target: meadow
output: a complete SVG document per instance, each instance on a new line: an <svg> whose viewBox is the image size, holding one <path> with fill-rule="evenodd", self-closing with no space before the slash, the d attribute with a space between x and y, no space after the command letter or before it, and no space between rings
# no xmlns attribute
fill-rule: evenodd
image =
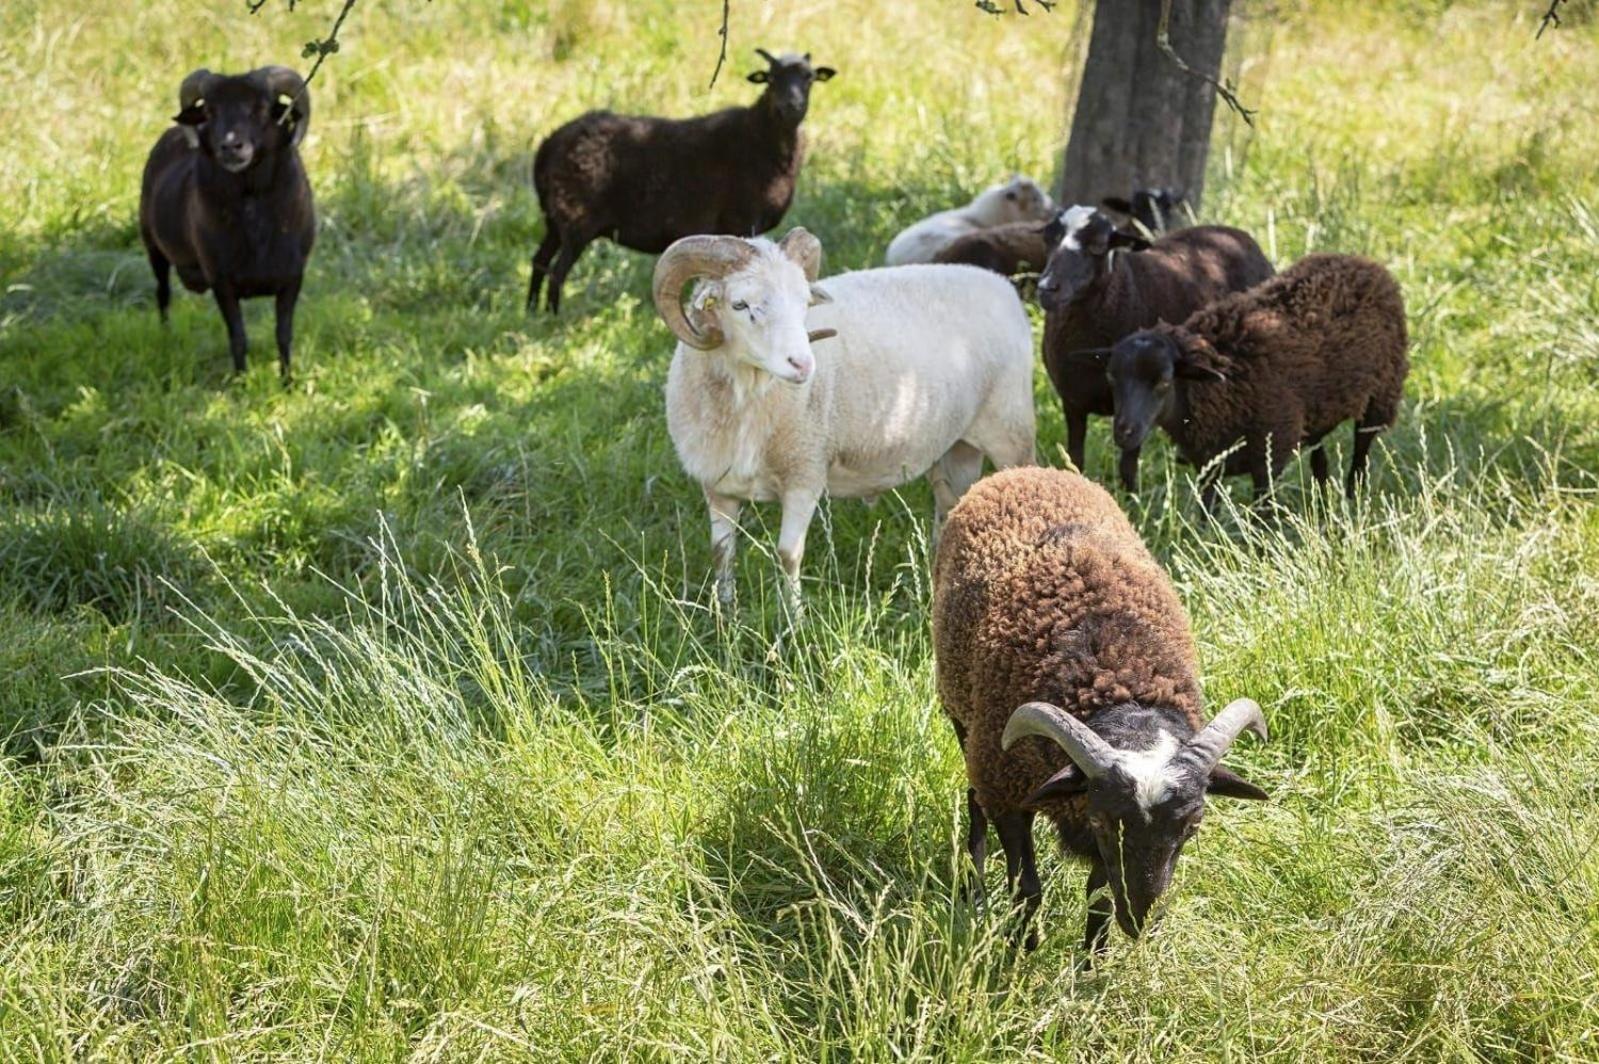
<svg viewBox="0 0 1599 1064"><path fill-rule="evenodd" d="M331 22L337 3L274 4L13 0L0 6L0 817L0 1059L1599 1060L1599 173L1599 33L1576 4L1565 27L1533 40L1541 5L1527 1L1256 4L1235 41L1258 128L1220 118L1203 217L1251 229L1279 265L1315 249L1367 253L1389 265L1405 289L1414 351L1406 405L1358 502L1317 494L1296 462L1276 523L1234 507L1208 522L1167 446L1145 448L1145 494L1127 505L1189 604L1213 705L1247 693L1266 708L1272 742L1240 742L1230 761L1273 794L1270 803L1214 803L1154 933L1080 972L1081 873L1041 840L1044 945L1013 952L1003 905L979 911L961 897L964 768L933 691L924 485L877 502L823 504L806 559L804 620L785 618L770 509L748 527L736 624L715 623L703 505L666 439L661 394L671 343L648 301L649 258L600 243L574 269L559 319L522 313L529 257L542 230L529 172L538 137L590 105L684 115L752 97L753 47L799 47L840 71L811 98L811 154L789 219L823 237L830 271L873 264L896 229L1015 170L1050 178L1070 115L1074 11L993 20L966 4L734 2L728 69L709 91L720 5L688 0L363 0L318 80L306 157L322 218L299 318L295 386L278 385L267 303L250 307L251 369L234 380L213 302L181 293L163 331L136 228L138 174L187 70L289 62ZM1039 369L1040 458L1063 465L1061 414ZM1089 437L1090 474L1114 479L1103 423Z"/></svg>

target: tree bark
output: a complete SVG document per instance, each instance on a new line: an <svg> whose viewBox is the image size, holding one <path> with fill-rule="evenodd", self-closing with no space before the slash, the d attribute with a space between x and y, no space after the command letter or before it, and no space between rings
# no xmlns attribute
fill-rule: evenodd
<svg viewBox="0 0 1599 1064"><path fill-rule="evenodd" d="M1162 0L1097 0L1088 52L1063 165L1059 202L1097 204L1103 196L1129 196L1135 188L1171 187L1183 191L1187 204L1199 210L1217 93L1197 73L1219 78L1232 0L1171 0L1169 44L1196 73L1186 73L1157 44Z"/></svg>

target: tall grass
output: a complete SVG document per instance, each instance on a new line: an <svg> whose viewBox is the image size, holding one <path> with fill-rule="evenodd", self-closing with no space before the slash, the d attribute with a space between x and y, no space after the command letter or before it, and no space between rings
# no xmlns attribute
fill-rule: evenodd
<svg viewBox="0 0 1599 1064"><path fill-rule="evenodd" d="M1154 934L1080 973L1081 870L1045 856L1044 946L1031 956L1011 951L1005 907L963 898L963 766L933 694L924 486L878 502L824 504L806 564L806 615L788 617L762 514L743 543L738 617L712 615L703 509L665 440L659 394L667 347L644 297L647 260L603 245L578 264L563 319L524 318L519 305L540 222L527 179L536 137L587 105L689 112L749 95L736 66L707 94L719 9L671 2L364 4L322 82L308 152L324 222L301 312L298 385L279 390L259 307L249 375L231 382L214 307L180 298L169 333L157 327L132 219L139 167L183 71L288 57L325 26L332 3L249 16L229 2L188 13L86 0L67 7L26 0L0 8L0 202L0 703L0 1059L1066 1059L1589 1060L1599 1056L1599 710L1599 568L1595 125L1599 40L1581 19L1533 45L1535 14L1520 3L1285 6L1264 75L1244 57L1263 112L1260 131L1224 130L1206 215L1253 229L1280 263L1315 249L1360 251L1389 262L1407 292L1415 365L1402 422L1378 447L1370 491L1354 503L1317 493L1296 464L1276 522L1235 506L1202 520L1189 472L1153 446L1143 496L1126 503L1191 608L1210 697L1256 696L1274 736L1234 757L1274 800L1212 809ZM842 72L813 99L811 160L791 220L822 234L832 269L869 264L899 225L1016 167L1046 177L1061 146L1070 14L1005 20L844 0L835 5L736 5L732 59L797 42ZM1040 374L1041 452L1060 464L1061 419ZM1109 439L1095 426L1090 472L1110 480Z"/></svg>

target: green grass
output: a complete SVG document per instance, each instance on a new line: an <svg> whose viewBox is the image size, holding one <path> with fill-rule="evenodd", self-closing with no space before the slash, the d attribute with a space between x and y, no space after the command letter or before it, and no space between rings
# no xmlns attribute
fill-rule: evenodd
<svg viewBox="0 0 1599 1064"><path fill-rule="evenodd" d="M1132 510L1191 608L1212 699L1251 694L1267 708L1274 739L1234 757L1274 800L1217 806L1179 873L1158 932L1078 973L1082 871L1049 855L1040 951L1013 954L1001 910L977 912L959 898L962 765L936 703L927 627L926 488L822 510L806 569L807 618L786 628L770 528L754 527L740 567L742 617L723 631L710 616L705 515L666 438L660 393L671 344L647 303L648 258L602 245L576 267L561 320L523 316L527 261L541 228L528 174L538 137L588 105L687 113L745 97L750 48L801 45L841 72L813 98L813 152L790 220L822 235L831 270L869 264L899 226L1016 168L1046 178L1062 146L1072 12L991 21L965 5L735 3L729 72L707 93L719 5L671 0L364 1L322 78L307 153L323 223L300 311L295 388L278 388L266 305L250 308L251 371L231 381L222 326L210 300L180 295L170 331L159 328L134 221L139 170L186 70L289 60L332 19L332 0L248 16L238 1L203 6L13 0L0 10L0 817L0 1059L957 1059L1591 1060L1599 1057L1599 388L1598 34L1580 13L1535 45L1536 3L1290 4L1249 26L1243 80L1259 131L1221 121L1206 216L1251 228L1280 263L1313 249L1365 252L1389 263L1406 291L1415 351L1406 407L1359 505L1315 497L1291 468L1282 523L1198 519L1189 475L1158 445L1145 458L1149 492ZM1041 452L1060 465L1061 418L1040 373ZM1110 480L1109 441L1094 427L1090 472Z"/></svg>

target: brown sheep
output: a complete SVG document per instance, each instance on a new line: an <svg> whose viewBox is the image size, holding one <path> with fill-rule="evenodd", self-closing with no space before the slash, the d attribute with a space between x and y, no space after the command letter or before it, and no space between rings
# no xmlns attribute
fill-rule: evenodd
<svg viewBox="0 0 1599 1064"><path fill-rule="evenodd" d="M985 228L960 237L935 255L933 261L939 263L956 263L974 265L1008 277L1023 273L1041 271L1048 260L1048 247L1044 238L1045 226L1035 222L1018 222Z"/></svg>
<svg viewBox="0 0 1599 1064"><path fill-rule="evenodd" d="M1201 694L1188 618L1168 578L1106 490L1074 472L1031 467L1000 472L976 484L950 512L935 559L933 622L939 696L963 750L969 782L967 847L981 880L989 821L993 820L1006 855L1007 879L1024 909L1025 942L1030 950L1038 941L1031 921L1041 896L1031 831L1035 812L1053 820L1064 849L1090 863L1085 944L1091 957L1104 946L1112 904L1120 927L1135 938L1167 883L1182 846L1199 825L1206 793L1261 800L1266 793L1219 765L1220 758L1245 727L1266 735L1260 707L1243 698L1201 727Z"/></svg>
<svg viewBox="0 0 1599 1064"><path fill-rule="evenodd" d="M1353 496L1364 473L1374 437L1396 421L1408 368L1405 311L1400 289L1388 270L1371 260L1349 255L1309 255L1274 279L1198 311L1180 325L1161 325L1125 338L1108 351L1077 356L1108 369L1115 400L1114 435L1119 447L1136 451L1156 423L1164 427L1185 461L1202 468L1241 442L1241 447L1205 473L1204 496L1208 506L1221 475L1249 472L1256 498L1263 498L1297 449L1311 448L1312 473L1319 485L1330 476L1321 440L1345 421L1355 421L1355 439L1345 490Z"/></svg>
<svg viewBox="0 0 1599 1064"><path fill-rule="evenodd" d="M1091 207L1077 206L1063 212L1045 233L1052 255L1038 283L1038 302L1046 313L1042 359L1061 402L1067 429L1067 451L1076 468L1084 469L1088 415L1110 415L1116 407L1101 363L1084 366L1075 352L1111 345L1135 331L1166 322L1181 321L1216 299L1244 290L1272 276L1274 268L1248 233L1228 227L1204 226L1183 229L1150 243L1135 235L1119 231L1108 217ZM1130 493L1137 489L1138 448L1123 447L1119 471L1124 489Z"/></svg>

